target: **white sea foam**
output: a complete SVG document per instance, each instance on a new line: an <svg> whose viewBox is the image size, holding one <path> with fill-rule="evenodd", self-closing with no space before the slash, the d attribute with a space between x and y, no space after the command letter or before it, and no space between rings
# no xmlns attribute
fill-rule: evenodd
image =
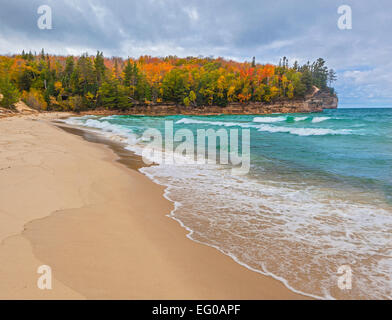
<svg viewBox="0 0 392 320"><path fill-rule="evenodd" d="M177 121L176 124L199 124L219 126L232 127L238 126L244 128L254 128L261 132L278 133L287 133L295 135L304 136L312 136L335 135L345 135L354 133L349 129L338 129L338 130L326 128L301 128L295 127L277 126L266 124L255 124L236 122L210 121L201 120L186 118Z"/></svg>
<svg viewBox="0 0 392 320"><path fill-rule="evenodd" d="M175 122L177 123L175 124L202 124L207 125L222 126L229 127L240 126L238 127L248 128L255 127L255 125L253 125L246 123L232 122L214 121L200 120L194 119L184 118Z"/></svg>
<svg viewBox="0 0 392 320"><path fill-rule="evenodd" d="M355 271L356 286L353 290L352 297L360 298L391 298L387 285L388 275L392 270L390 264L383 260L372 260L372 255L381 253L385 249L391 253L390 238L387 233L392 231L391 212L370 204L359 204L339 197L339 191L317 189L301 184L254 180L246 177L233 177L225 170L204 166L177 166L163 164L144 168L140 170L158 183L167 187L166 197L177 204L170 216L180 222L189 232L188 236L192 239L216 248L250 269L273 277L280 280L293 291L303 293L316 298L336 298L333 293L336 286L336 274L338 265L350 264Z"/></svg>
<svg viewBox="0 0 392 320"><path fill-rule="evenodd" d="M191 164L195 162L195 158L190 155L185 155L178 153L167 152L164 150L158 150L157 146L155 146L155 153L152 155L143 152L145 145L144 143L149 141L144 141L144 137L135 135L132 129L126 127L121 125L111 123L105 120L115 119L115 115L113 118L104 117L99 119L87 117L75 117L67 119L63 122L73 125L81 126L89 129L94 132L112 140L126 144L125 149L133 152L138 155L143 156L152 163L161 163L165 159L171 158L177 164ZM205 162L209 162L208 158ZM210 164L214 163L213 160Z"/></svg>
<svg viewBox="0 0 392 320"><path fill-rule="evenodd" d="M93 115L92 115L88 115L86 116L76 117L72 117L64 119L58 119L58 121L66 123L72 125L82 125L84 124L84 120L91 119L95 119L98 117Z"/></svg>
<svg viewBox="0 0 392 320"><path fill-rule="evenodd" d="M312 123L319 123L324 121L332 119L329 117L315 117L312 119Z"/></svg>
<svg viewBox="0 0 392 320"><path fill-rule="evenodd" d="M72 125L77 125L91 128L100 129L105 132L112 132L116 134L122 134L131 133L132 131L131 129L125 128L119 125L115 124L111 124L110 122L106 121L97 120L93 118L85 118L81 117L83 118L74 118L66 119L65 122Z"/></svg>
<svg viewBox="0 0 392 320"><path fill-rule="evenodd" d="M115 119L119 116L115 115L109 115L111 116L106 116L99 119L103 120L108 120Z"/></svg>
<svg viewBox="0 0 392 320"><path fill-rule="evenodd" d="M312 136L335 135L342 135L351 134L353 130L347 129L341 129L337 130L324 128L304 128L290 127L278 126L264 125L260 125L257 130L262 132L279 133L289 133L294 135L305 136Z"/></svg>
<svg viewBox="0 0 392 320"><path fill-rule="evenodd" d="M139 169L158 184L166 186L165 196L175 203L175 207L169 216L177 221L189 231L188 237L215 248L228 255L242 265L252 270L281 280L290 290L320 299L339 298L339 292L336 292L336 274L338 266L348 264L354 269L355 285L350 293L355 298L392 299L388 285L392 271L391 258L392 212L371 203L364 204L353 201L342 196L338 190L317 188L303 183L290 183L268 179L258 180L247 177L231 176L230 171L216 165L172 165L165 163ZM142 151L141 142L129 128L109 123L108 119L82 118L70 119L68 123L80 125L93 129L99 129L101 133L114 139L121 137L126 144L126 148L140 155ZM349 134L349 131L315 128L299 128L235 122L211 121L183 118L176 123L190 124L195 123L223 126L234 126L249 127L268 132L281 132L299 135Z"/></svg>
<svg viewBox="0 0 392 320"><path fill-rule="evenodd" d="M286 121L287 117L285 116L281 116L279 117L255 117L253 120L253 122L262 123L272 123Z"/></svg>
<svg viewBox="0 0 392 320"><path fill-rule="evenodd" d="M295 117L294 120L297 121L304 121L308 119L308 117L306 116L302 117Z"/></svg>
<svg viewBox="0 0 392 320"><path fill-rule="evenodd" d="M136 134L134 134L132 129L119 125L111 123L107 121L100 121L104 118L99 119L95 116L85 116L83 117L75 117L69 118L64 120L65 123L72 125L81 126L89 129L110 139L126 144L128 148L131 146L135 146L134 150L130 150L135 152L140 150L136 146L140 139Z"/></svg>
<svg viewBox="0 0 392 320"><path fill-rule="evenodd" d="M253 122L260 123L273 123L282 122L290 120L297 122L302 121L309 119L309 117L307 116L296 116L290 117L286 116L272 117L268 117L264 116L266 117L255 117L253 120Z"/></svg>

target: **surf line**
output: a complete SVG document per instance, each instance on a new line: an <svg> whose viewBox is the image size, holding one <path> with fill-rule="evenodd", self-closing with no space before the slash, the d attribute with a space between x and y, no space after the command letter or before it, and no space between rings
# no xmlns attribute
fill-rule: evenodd
<svg viewBox="0 0 392 320"><path fill-rule="evenodd" d="M243 175L248 173L250 168L250 130L237 128L228 130L224 127L217 130L211 128L205 129L196 129L196 137L192 130L185 128L178 129L174 133L174 128L173 121L165 121L164 138L161 131L155 128L149 128L143 132L142 139L147 144L143 147L142 158L145 164L151 164L155 163L176 164L196 164L201 165L209 163L218 164L233 164L232 173L236 175ZM218 138L219 140L219 161L217 158L217 154ZM179 144L174 148L175 142Z"/></svg>

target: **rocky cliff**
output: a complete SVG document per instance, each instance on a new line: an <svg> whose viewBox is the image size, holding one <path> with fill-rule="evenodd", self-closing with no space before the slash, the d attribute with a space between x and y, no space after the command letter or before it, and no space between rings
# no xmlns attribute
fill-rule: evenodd
<svg viewBox="0 0 392 320"><path fill-rule="evenodd" d="M302 100L291 100L281 101L270 104L255 102L243 104L239 103L231 103L225 107L213 106L198 106L164 105L142 106L136 106L132 108L132 114L139 115L171 115L178 114L201 115L230 114L260 114L283 113L300 113L321 112L325 109L333 109L337 108L338 102L337 96L325 91L315 90L315 92Z"/></svg>

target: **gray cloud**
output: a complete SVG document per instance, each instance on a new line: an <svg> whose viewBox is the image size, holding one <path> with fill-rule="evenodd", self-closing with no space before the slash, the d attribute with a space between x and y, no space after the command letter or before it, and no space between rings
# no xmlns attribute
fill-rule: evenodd
<svg viewBox="0 0 392 320"><path fill-rule="evenodd" d="M329 66L337 69L339 77L337 88L342 102L392 102L392 83L390 79L390 54L392 47L392 23L390 16L392 5L389 0L362 1L348 0L311 1L305 0L276 0L272 2L267 0L238 1L234 0L148 0L141 1L129 0L69 0L65 1L53 0L20 0L10 1L0 0L0 52L4 54L19 52L23 49L37 51L44 47L49 53L68 54L93 53L97 50L103 50L106 56L136 56L147 54L162 56L172 54L183 56L191 55L222 56L239 60L249 60L255 55L258 62L277 62L284 54L292 62L296 59L302 63L322 57L326 59ZM338 14L336 9L343 4L351 5L353 12L353 29L344 31L337 29ZM53 30L40 30L37 26L37 8L43 4L50 5L53 13Z"/></svg>

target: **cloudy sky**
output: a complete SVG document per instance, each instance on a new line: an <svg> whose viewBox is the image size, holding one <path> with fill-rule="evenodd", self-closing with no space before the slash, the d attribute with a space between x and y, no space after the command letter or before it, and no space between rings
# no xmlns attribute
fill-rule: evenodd
<svg viewBox="0 0 392 320"><path fill-rule="evenodd" d="M138 57L143 54L158 56L172 55L185 56L191 55L220 56L241 61L250 61L254 55L259 63L278 63L280 57L287 56L292 64L296 59L301 63L323 57L329 66L338 72L338 80L335 85L342 105L392 105L392 18L392 2L388 0L240 0L59 0L0 0L0 54L18 53L24 50L40 51L43 47L48 53L77 55L87 51L92 54L101 49L106 56ZM352 30L340 30L336 24L339 18L338 9L340 5L349 5L352 9ZM40 16L36 10L42 5L49 5L52 10L52 30L40 30L36 24Z"/></svg>

